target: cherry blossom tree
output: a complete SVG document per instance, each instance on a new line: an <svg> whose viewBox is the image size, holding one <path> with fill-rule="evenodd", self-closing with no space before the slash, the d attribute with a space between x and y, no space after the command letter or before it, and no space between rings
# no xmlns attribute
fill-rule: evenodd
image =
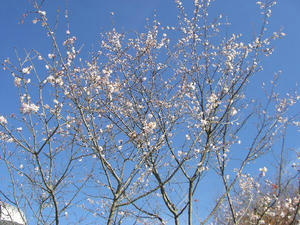
<svg viewBox="0 0 300 225"><path fill-rule="evenodd" d="M254 179L253 177L244 174L240 180L239 190L235 191L233 199L236 211L235 218L238 224L271 224L269 225L278 224L282 225L291 224L297 224L299 221L299 189L298 184L291 182L294 179L290 179L277 185L279 183L266 179L263 181ZM220 209L220 213L216 215L215 222L217 224L234 224L234 217L231 216L231 209L224 205L224 207Z"/></svg>
<svg viewBox="0 0 300 225"><path fill-rule="evenodd" d="M299 189L299 171L295 173L291 173L290 168L287 167L284 157L285 147L285 137L283 134L282 139L282 144L278 162L276 168L277 172L275 178L270 179L265 175L268 171L267 167L260 168L260 174L256 177L252 176L249 174L241 174L239 181L239 185L235 187L232 193L232 203L234 205L235 213L233 217L232 208L225 204L224 207L220 207L219 213L215 215L215 223L218 224L278 224L282 225L291 224L297 224L299 221L299 206L300 202ZM299 169L299 164L292 163L292 168Z"/></svg>
<svg viewBox="0 0 300 225"><path fill-rule="evenodd" d="M56 26L51 26L41 4L34 2L32 11L33 23L43 27L51 44L51 51L45 55L34 49L25 52L25 58L16 53L15 60L6 59L3 65L6 71L12 75L18 96L19 111L8 115L0 115L1 162L7 169L7 188L1 192L0 200L7 201L26 213L29 224L134 224L212 224L220 210L226 208L226 224L252 224L249 218L254 209L246 210L249 196L257 205L270 196L266 191L251 196L249 186L255 184L247 174L250 166L274 150L277 141L290 126L299 126L298 116L292 108L300 98L296 92L281 96L276 91L281 72L276 73L270 84L262 87L263 96L257 99L249 93L249 87L255 80L255 75L262 72L262 59L273 53L272 42L286 35L281 31L268 33L268 22L275 2L271 0L257 2L262 24L252 40L245 42L240 34L223 35L228 23L221 17L209 18L210 0L194 0L193 13L187 13L181 0L176 0L178 11L178 21L176 26L164 26L155 18L145 26L146 32L134 33L121 33L115 28L101 35L98 48L88 57L81 57L81 47L67 27L65 42L59 43L56 32ZM214 181L220 190L211 197L209 205L205 205L211 188L208 180ZM271 213L262 206L259 210L263 218ZM279 199L273 209L287 203ZM299 195L290 204L299 206ZM268 169L267 165L259 170L264 176ZM248 197L235 194L237 190L242 190Z"/></svg>

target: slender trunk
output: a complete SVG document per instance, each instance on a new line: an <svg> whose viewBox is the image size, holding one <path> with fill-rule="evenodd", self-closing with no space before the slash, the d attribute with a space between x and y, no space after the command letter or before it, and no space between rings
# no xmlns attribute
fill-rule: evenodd
<svg viewBox="0 0 300 225"><path fill-rule="evenodd" d="M50 192L53 201L55 212L55 225L59 225L59 212L57 202L54 194L51 190L51 194Z"/></svg>
<svg viewBox="0 0 300 225"><path fill-rule="evenodd" d="M174 218L175 225L179 225L178 217L177 214Z"/></svg>
<svg viewBox="0 0 300 225"><path fill-rule="evenodd" d="M114 214L116 209L116 198L115 200L114 198L113 203L111 207L109 217L107 223L107 225L111 225L113 221Z"/></svg>
<svg viewBox="0 0 300 225"><path fill-rule="evenodd" d="M188 215L188 225L192 225L192 210L193 204L192 206L193 191L193 181L190 181L189 186L189 194L188 198L189 198Z"/></svg>

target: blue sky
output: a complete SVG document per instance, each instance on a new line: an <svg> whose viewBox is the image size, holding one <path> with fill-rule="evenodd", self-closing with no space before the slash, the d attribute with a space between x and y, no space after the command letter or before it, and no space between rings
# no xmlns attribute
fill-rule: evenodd
<svg viewBox="0 0 300 225"><path fill-rule="evenodd" d="M59 7L62 15L66 5L68 6L71 33L76 36L79 43L84 44L84 52L89 52L98 41L100 32L104 32L108 30L112 27L112 19L109 12L114 12L113 22L119 31L132 31L136 30L141 31L144 29L145 19L153 16L155 10L159 21L164 25L174 25L176 21L176 8L173 0L77 0L69 0L67 4L65 0L45 0L45 2L43 10L47 11L47 15L50 23L54 23L57 8ZM281 79L280 90L293 90L296 82L299 82L300 44L300 0L282 0L274 8L269 30L272 31L277 31L281 29L287 34L285 38L275 42L275 51L273 55L265 59L264 64L264 70L253 85L259 85L263 80L267 80L272 77L274 72L282 69L284 78ZM0 61L2 62L8 57L14 60L14 48L16 48L20 54L23 54L24 49L29 50L34 48L46 53L50 51L47 45L48 41L45 34L40 26L32 23L33 16L25 18L23 24L21 21L24 13L28 12L31 8L27 0L3 0L0 9L0 24L2 31L0 37ZM258 17L258 8L253 0L217 0L213 4L211 12L212 16L221 13L227 18L231 25L228 29L228 33L243 33L245 38L250 40L259 22ZM13 84L13 79L8 72L0 69L0 114L8 115L18 109L16 98L16 90ZM297 136L294 134L288 138L288 146L297 148ZM61 17L60 22L59 30L63 36L66 29L64 19ZM190 10L192 6L192 0L183 0L185 6Z"/></svg>
<svg viewBox="0 0 300 225"><path fill-rule="evenodd" d="M113 20L117 28L121 31L126 31L143 30L145 22L145 18L152 17L155 10L162 24L174 25L176 18L176 7L172 0L112 0L108 1L104 0L68 0L67 3L63 0L46 0L44 6L51 23L55 21L56 11L59 8L62 14L67 5L70 17L70 29L72 34L76 35L80 43L84 44L84 50L89 51L97 42L100 32L109 30L112 26L111 12L116 13ZM285 77L282 82L283 87L289 88L299 80L299 70L298 70L300 47L300 13L300 1L296 0L281 0L274 9L272 19L270 25L270 31L276 31L282 28L287 35L285 38L275 43L275 53L265 61L264 76L269 75L278 70L282 70ZM25 18L23 24L20 23L23 14L31 10L29 0L11 0L1 2L0 13L0 25L2 30L0 38L0 57L1 63L7 56L14 60L14 47L21 54L25 48L28 50L33 48L41 50L48 51L46 45L45 35L40 26L32 24L32 16ZM226 16L231 24L228 32L245 33L247 38L251 38L257 24L259 24L257 7L255 1L228 0L224 1L217 1L213 3L211 15L221 13ZM17 105L14 103L15 95L12 79L7 72L0 70L0 76L1 80L0 85L0 99L1 111L10 112ZM65 32L65 21L61 17L60 22L61 33ZM184 2L187 9L192 7L191 1L185 0Z"/></svg>
<svg viewBox="0 0 300 225"><path fill-rule="evenodd" d="M79 44L84 44L83 52L88 53L96 46L100 36L100 32L105 32L112 28L112 22L119 31L143 31L146 18L152 18L155 11L158 19L164 25L175 25L177 10L173 0L112 0L108 1L104 0L46 0L42 9L47 11L47 16L50 23L54 24L57 9L60 9L61 16L59 20L58 35L62 42L66 31L65 20L63 16L65 8L68 7L71 34L76 36ZM255 87L265 81L270 80L275 72L282 70L282 77L280 81L279 89L283 92L291 91L295 89L295 84L299 82L300 36L300 1L296 0L280 0L273 9L271 21L269 25L269 33L281 30L288 35L282 39L274 42L275 51L272 55L264 59L263 65L264 69L251 84ZM33 15L26 17L21 25L23 14L28 12L32 9L27 0L12 0L8 1L3 1L0 10L0 25L3 31L0 37L0 61L2 62L8 57L15 61L15 56L14 49L16 49L20 55L24 54L24 50L36 49L46 54L50 52L49 43L43 29L38 25L32 24ZM221 13L231 24L228 28L228 33L242 33L244 38L250 40L260 23L259 19L258 8L254 1L228 0L216 0L212 5L210 12L212 17ZM13 79L7 71L3 71L1 67L0 74L0 109L1 113L8 115L12 112L18 110L18 105L16 101L16 90L13 84ZM185 8L191 10L193 5L191 0L184 0ZM296 136L292 133L291 140L295 140ZM296 142L292 141L293 148L297 148L300 146L294 146ZM115 12L113 19L109 13Z"/></svg>

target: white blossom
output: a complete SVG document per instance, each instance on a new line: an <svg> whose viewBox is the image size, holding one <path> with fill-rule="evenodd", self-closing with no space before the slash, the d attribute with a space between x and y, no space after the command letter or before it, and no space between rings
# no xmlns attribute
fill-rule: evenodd
<svg viewBox="0 0 300 225"><path fill-rule="evenodd" d="M47 82L51 83L51 84L55 82L55 78L51 75L46 78Z"/></svg>
<svg viewBox="0 0 300 225"><path fill-rule="evenodd" d="M153 116L150 112L147 117L149 118L147 119L152 119L153 117Z"/></svg>
<svg viewBox="0 0 300 225"><path fill-rule="evenodd" d="M233 107L232 107L230 115L233 116L235 116L237 114L237 110Z"/></svg>
<svg viewBox="0 0 300 225"><path fill-rule="evenodd" d="M44 11L39 10L38 13L43 16L47 15L46 14L46 12Z"/></svg>
<svg viewBox="0 0 300 225"><path fill-rule="evenodd" d="M7 121L5 117L4 116L0 116L0 124L7 124Z"/></svg>
<svg viewBox="0 0 300 225"><path fill-rule="evenodd" d="M50 54L49 52L48 57L50 59L52 59L56 56L54 54Z"/></svg>
<svg viewBox="0 0 300 225"><path fill-rule="evenodd" d="M21 78L17 77L16 77L15 76L14 83L16 87L20 87L21 83Z"/></svg>
<svg viewBox="0 0 300 225"><path fill-rule="evenodd" d="M25 74L30 74L31 67L26 67L22 69L22 72Z"/></svg>
<svg viewBox="0 0 300 225"><path fill-rule="evenodd" d="M265 175L267 171L267 168L265 167L261 168L258 170L260 171L262 176L266 176Z"/></svg>
<svg viewBox="0 0 300 225"><path fill-rule="evenodd" d="M34 112L35 113L39 110L39 106L36 105L32 103L28 103L28 104L24 102L23 101L21 108L21 112L25 114L28 113Z"/></svg>
<svg viewBox="0 0 300 225"><path fill-rule="evenodd" d="M180 157L183 153L183 152L179 150L177 153L178 157Z"/></svg>
<svg viewBox="0 0 300 225"><path fill-rule="evenodd" d="M59 101L57 99L55 99L53 100L54 104L57 104L55 105L59 104Z"/></svg>
<svg viewBox="0 0 300 225"><path fill-rule="evenodd" d="M154 122L151 122L147 123L144 127L145 134L146 133L152 133L153 131L156 127L156 123Z"/></svg>

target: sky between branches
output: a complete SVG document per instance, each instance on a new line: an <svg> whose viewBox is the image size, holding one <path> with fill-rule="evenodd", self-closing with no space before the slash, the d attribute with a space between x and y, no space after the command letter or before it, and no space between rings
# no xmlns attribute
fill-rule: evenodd
<svg viewBox="0 0 300 225"><path fill-rule="evenodd" d="M104 32L110 29L114 23L119 32L126 31L143 31L146 17L152 19L156 8L157 19L164 25L174 25L176 22L176 7L172 0L109 0L69 0L67 6L69 12L70 28L71 33L77 37L79 43L84 44L83 54L87 54L97 43L100 32ZM300 0L281 0L276 7L273 8L272 17L268 32L281 30L287 35L284 39L275 42L275 51L272 56L265 59L263 63L264 69L251 85L254 87L271 78L275 72L282 69L283 75L281 80L279 89L287 91L294 89L296 82L299 81L300 73L298 68L300 60L300 13ZM16 48L20 54L24 54L22 50L38 49L46 55L50 50L49 46L44 44L49 42L45 38L46 36L41 27L32 23L33 16L22 17L31 8L26 0L1 1L0 14L0 20L2 31L0 37L0 59L2 63L7 57L14 58L14 48ZM226 17L231 24L228 28L228 33L242 33L246 39L251 39L257 27L260 23L257 16L259 10L254 1L229 0L223 1L221 0L214 3L211 9L211 16L221 13ZM14 87L13 78L5 71L1 70L0 74L1 78L0 85L0 113L6 115L18 110L19 107L15 97L17 93ZM66 5L66 1L56 0L45 0L44 10L45 10L50 23L54 23L57 9L59 7L61 11L60 24L58 37L63 40L66 29L65 22L63 16ZM299 148L299 134L293 133L295 135L288 137L288 147ZM184 1L186 9L193 7L192 1ZM115 12L112 19L111 12Z"/></svg>
<svg viewBox="0 0 300 225"><path fill-rule="evenodd" d="M100 32L105 32L112 28L113 23L120 32L144 31L144 27L146 18L151 19L155 13L159 21L164 25L168 25L173 26L176 22L176 16L177 10L173 0L154 0L150 1L142 0L113 0L109 1L103 0L70 0L66 1L56 0L44 1L43 9L47 12L48 21L53 24L55 20L57 9L60 9L60 14L58 32L58 37L62 40L65 38L66 22L63 16L66 8L68 9L71 33L76 36L79 43L84 45L82 53L87 55L97 44ZM295 85L299 80L300 36L300 2L297 0L283 0L278 2L272 11L272 16L268 31L270 32L282 30L286 34L285 38L275 42L275 50L272 55L264 59L263 64L264 69L252 84L255 87L262 84L262 82L270 80L275 72L281 70L283 75L280 81L279 90L283 90L287 92L295 89ZM8 57L14 59L14 48L19 54L23 55L25 50L37 49L46 55L50 52L50 46L45 34L40 25L31 23L35 16L30 15L26 17L23 16L32 9L28 1L24 0L1 1L0 14L0 25L3 31L0 37L0 61L2 62ZM210 15L212 18L220 13L225 16L230 24L227 31L229 36L232 33L241 33L245 39L251 39L256 31L260 23L258 15L258 8L254 1L227 0L213 2L210 11ZM0 105L1 113L6 115L19 110L19 106L16 101L16 96L17 92L14 88L13 79L8 73L1 68L0 73L1 78L0 87ZM300 147L296 145L298 136L293 132L296 135L289 138L290 147L297 149ZM191 10L193 6L192 1L184 1L186 9ZM110 12L114 12L113 18Z"/></svg>

